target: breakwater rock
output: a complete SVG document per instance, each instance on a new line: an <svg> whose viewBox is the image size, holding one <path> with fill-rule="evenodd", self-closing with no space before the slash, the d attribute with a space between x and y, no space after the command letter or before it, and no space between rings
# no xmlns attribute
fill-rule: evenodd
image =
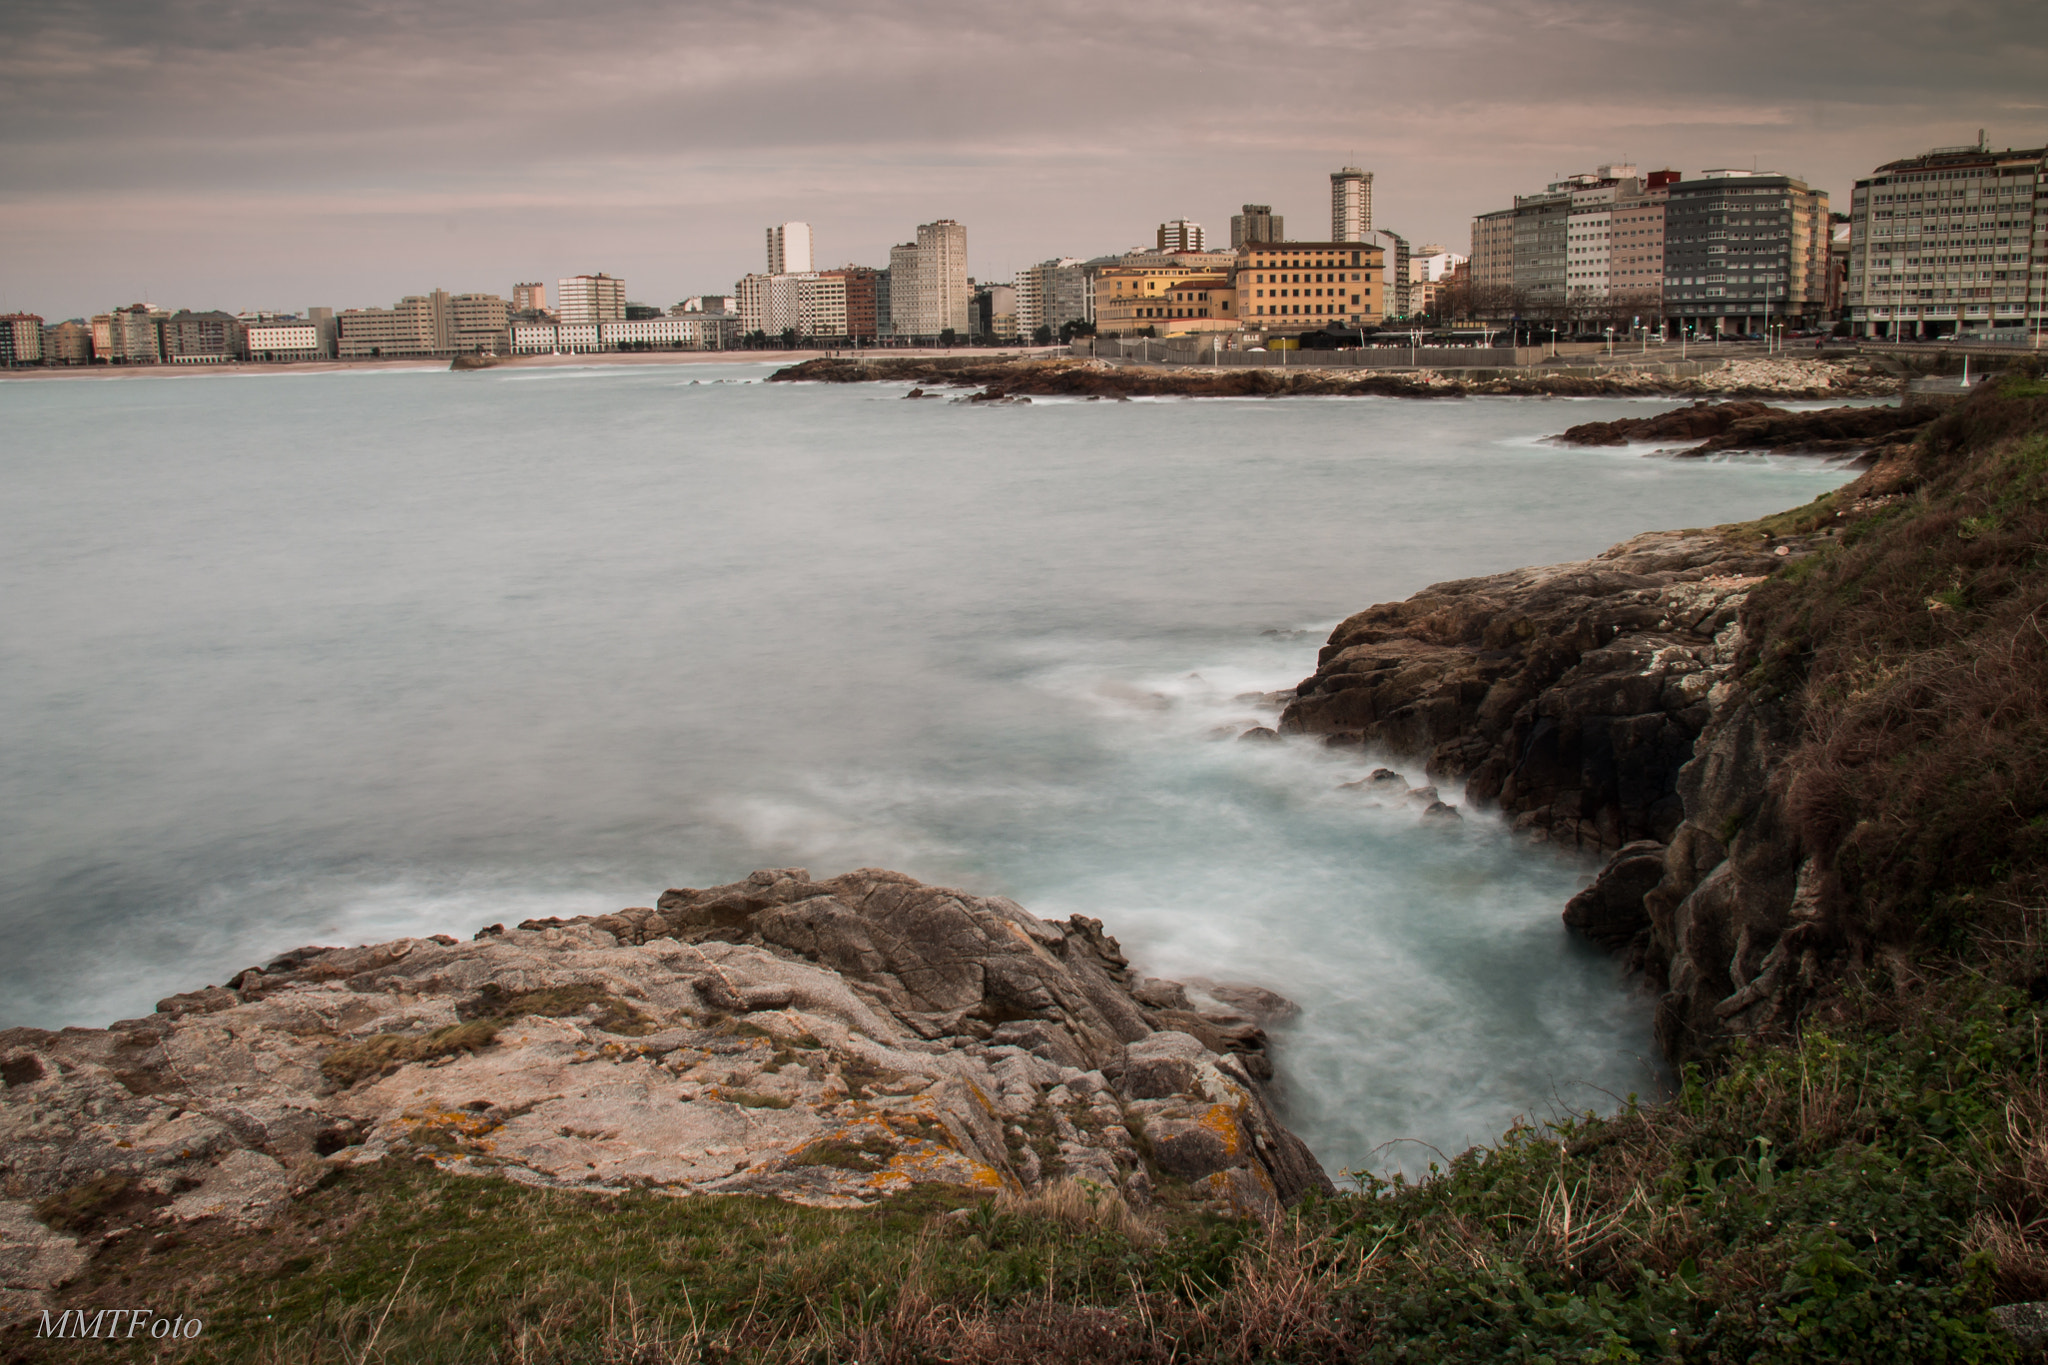
<svg viewBox="0 0 2048 1365"><path fill-rule="evenodd" d="M1162 1197L1265 1218L1330 1180L1268 1103L1265 1023L1291 1007L1267 991L1139 978L1097 920L1042 921L1017 905L870 868L815 882L804 869L766 869L730 886L666 892L657 905L609 915L488 927L467 943L447 936L288 952L221 985L166 998L153 1015L103 1028L0 1032L0 1227L11 1250L0 1264L9 1314L32 1310L45 1289L76 1273L98 1239L151 1234L194 1219L260 1226L336 1165L407 1157L538 1186L766 1195L824 1206L858 1205L924 1183L1027 1190L1059 1178L1083 1179L1138 1204Z"/></svg>
<svg viewBox="0 0 2048 1365"><path fill-rule="evenodd" d="M1609 446L1649 442L1687 442L1675 455L1694 457L1729 451L1771 451L1831 455L1859 455L1878 442L1897 438L1923 426L1934 416L1932 409L1906 409L1899 407L1842 407L1800 412L1771 407L1757 401L1699 402L1650 417L1578 424L1555 438L1564 445Z"/></svg>
<svg viewBox="0 0 2048 1365"><path fill-rule="evenodd" d="M1463 783L1468 802L1500 807L1520 828L1571 846L1609 853L1638 840L1667 841L1684 816L1675 784L1739 648L1737 617L1747 592L1799 546L1730 538L1711 530L1643 534L1588 560L1435 584L1405 601L1372 606L1339 624L1282 716L1280 731L1425 757L1431 780Z"/></svg>
<svg viewBox="0 0 2048 1365"><path fill-rule="evenodd" d="M808 360L771 374L770 382L888 382L971 388L980 402L1041 396L1064 396L1108 400L1141 396L1220 397L1352 396L1440 397L1487 396L1635 396L1819 398L1896 395L1901 385L1897 377L1863 362L1739 360L1698 375L1679 377L1619 365L1592 375L1549 373L1538 367L1464 373L1422 369L1394 371L1273 367L1175 367L1076 359L883 358L853 359L830 357Z"/></svg>

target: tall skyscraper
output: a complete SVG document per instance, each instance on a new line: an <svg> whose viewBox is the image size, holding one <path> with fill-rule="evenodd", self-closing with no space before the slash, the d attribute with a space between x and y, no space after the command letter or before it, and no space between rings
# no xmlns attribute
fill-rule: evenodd
<svg viewBox="0 0 2048 1365"><path fill-rule="evenodd" d="M1331 174L1332 190L1332 241L1364 241L1373 228L1372 195L1373 174L1356 167L1346 167Z"/></svg>
<svg viewBox="0 0 2048 1365"><path fill-rule="evenodd" d="M804 273L814 270L811 225L801 222L788 222L766 229L768 275Z"/></svg>
<svg viewBox="0 0 2048 1365"><path fill-rule="evenodd" d="M1244 204L1241 213L1231 217L1231 248L1235 250L1253 242L1275 242L1285 240L1284 217L1274 214L1270 205Z"/></svg>
<svg viewBox="0 0 2048 1365"><path fill-rule="evenodd" d="M1162 253L1196 252L1203 250L1204 233L1201 225L1185 219L1177 219L1160 224L1157 231L1157 249Z"/></svg>
<svg viewBox="0 0 2048 1365"><path fill-rule="evenodd" d="M558 316L562 324L588 324L623 320L625 315L625 294L622 280L600 274L558 278L557 287Z"/></svg>

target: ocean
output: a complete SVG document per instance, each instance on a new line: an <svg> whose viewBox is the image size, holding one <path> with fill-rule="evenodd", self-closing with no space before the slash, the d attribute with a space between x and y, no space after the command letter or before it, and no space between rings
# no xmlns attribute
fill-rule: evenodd
<svg viewBox="0 0 2048 1365"><path fill-rule="evenodd" d="M1747 518L1804 502L1848 478L1843 467L1797 457L1671 461L1634 449L1569 450L1542 439L1576 422L1657 411L1657 401L1308 399L981 404L904 400L905 386L764 385L764 365L681 365L30 380L0 383L0 934L0 1025L101 1025L305 943L353 943L651 904L665 886L712 886L764 866L882 867L1020 902L1040 916L1098 916L1144 972L1263 984L1303 1006L1275 1035L1284 1112L1331 1170L1412 1170L1511 1123L1658 1092L1647 1001L1606 957L1567 937L1557 916L1594 865L1517 839L1479 810L1448 832L1338 788L1388 757L1234 740L1275 715L1244 696L1294 685L1342 616L1445 579L1585 556L1639 531Z"/></svg>

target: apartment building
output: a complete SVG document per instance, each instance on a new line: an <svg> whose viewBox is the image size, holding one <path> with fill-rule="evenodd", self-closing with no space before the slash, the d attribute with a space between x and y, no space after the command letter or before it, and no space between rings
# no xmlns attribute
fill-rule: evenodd
<svg viewBox="0 0 2048 1365"><path fill-rule="evenodd" d="M1016 290L1013 284L992 283L973 288L970 309L971 335L1001 341L1015 341L1018 337Z"/></svg>
<svg viewBox="0 0 2048 1365"><path fill-rule="evenodd" d="M499 351L510 345L507 303L497 295L471 293L454 295L438 289L425 296L407 296L390 309L348 309L337 315L337 353L342 360L442 355Z"/></svg>
<svg viewBox="0 0 2048 1365"><path fill-rule="evenodd" d="M1040 327L1046 327L1055 337L1068 322L1089 321L1089 282L1086 264L1077 258L1061 256L1018 271L1015 282L1019 336L1029 339L1036 336Z"/></svg>
<svg viewBox="0 0 2048 1365"><path fill-rule="evenodd" d="M1671 184L1666 208L1664 314L1667 326L1721 334L1761 334L1771 323L1800 327L1822 320L1826 304L1826 265L1830 238L1828 195L1784 174L1722 168Z"/></svg>
<svg viewBox="0 0 2048 1365"><path fill-rule="evenodd" d="M604 350L643 349L705 350L726 348L732 343L735 324L730 318L699 315L669 316L601 323L597 328L599 348Z"/></svg>
<svg viewBox="0 0 2048 1365"><path fill-rule="evenodd" d="M1201 225L1186 219L1176 219L1160 224L1156 234L1157 250L1162 253L1197 252L1204 250L1204 233Z"/></svg>
<svg viewBox="0 0 2048 1365"><path fill-rule="evenodd" d="M1277 242L1248 244L1239 254L1236 272L1236 308L1246 327L1297 332L1330 326L1361 327L1379 324L1385 317L1385 252L1377 244L1356 242Z"/></svg>
<svg viewBox="0 0 2048 1365"><path fill-rule="evenodd" d="M42 342L42 356L44 364L59 365L89 364L93 356L93 328L82 319L71 319L44 327Z"/></svg>
<svg viewBox="0 0 2048 1365"><path fill-rule="evenodd" d="M1633 165L1599 166L1591 176L1573 177L1567 232L1566 296L1575 309L1610 304L1648 318L1661 316L1664 221L1670 186L1681 178L1676 171L1663 170L1640 177Z"/></svg>
<svg viewBox="0 0 2048 1365"><path fill-rule="evenodd" d="M1612 204L1608 246L1609 291L1632 308L1640 308L1645 317L1661 317L1667 205L1670 187L1682 178L1678 172L1664 168L1641 179L1634 192L1619 196Z"/></svg>
<svg viewBox="0 0 2048 1365"><path fill-rule="evenodd" d="M139 303L93 317L91 321L93 356L99 363L120 364L154 364L162 362L160 321L168 314Z"/></svg>
<svg viewBox="0 0 2048 1365"><path fill-rule="evenodd" d="M1171 316L1164 310L1187 305L1168 303L1167 294L1180 282L1191 279L1222 280L1231 286L1240 254L1223 252L1160 253L1139 251L1090 261L1082 268L1089 288L1089 320L1095 324L1099 335L1112 336L1159 328ZM1220 297L1196 302L1196 306L1217 306L1224 300Z"/></svg>
<svg viewBox="0 0 2048 1365"><path fill-rule="evenodd" d="M1845 251L1844 315L1856 335L1899 338L2014 328L2036 338L2048 329L2048 160L2048 148L1992 151L1981 135L1976 146L1942 148L1886 163L1854 185Z"/></svg>
<svg viewBox="0 0 2048 1365"><path fill-rule="evenodd" d="M767 259L767 274L774 275L811 273L814 269L812 230L808 223L788 222L766 229Z"/></svg>
<svg viewBox="0 0 2048 1365"><path fill-rule="evenodd" d="M1402 235L1386 230L1371 230L1361 239L1381 249L1385 265L1384 278L1387 286L1383 298L1384 320L1406 317L1408 292L1405 286L1410 274L1412 253L1410 243Z"/></svg>
<svg viewBox="0 0 2048 1365"><path fill-rule="evenodd" d="M1165 273L1138 267L1105 271L1098 282L1096 324L1099 336L1132 335L1149 331L1160 336L1211 331L1234 331L1238 329L1234 283L1230 273Z"/></svg>
<svg viewBox="0 0 2048 1365"><path fill-rule="evenodd" d="M334 354L332 333L314 320L273 316L267 320L247 324L246 350L251 358L261 361L299 361L331 358Z"/></svg>
<svg viewBox="0 0 2048 1365"><path fill-rule="evenodd" d="M163 320L160 332L164 359L171 364L219 364L247 358L247 328L234 316L221 311L199 312L180 310Z"/></svg>
<svg viewBox="0 0 2048 1365"><path fill-rule="evenodd" d="M545 284L541 282L516 283L512 289L510 307L514 313L538 313L547 311L547 297Z"/></svg>
<svg viewBox="0 0 2048 1365"><path fill-rule="evenodd" d="M1438 293L1444 283L1458 267L1467 264L1467 257L1448 250L1440 244L1430 243L1415 248L1409 257L1406 275L1406 315L1414 317L1434 313Z"/></svg>
<svg viewBox="0 0 2048 1365"><path fill-rule="evenodd" d="M1332 190L1332 240L1340 242L1361 242L1367 240L1373 229L1372 192L1374 174L1355 167L1346 167L1331 174Z"/></svg>
<svg viewBox="0 0 2048 1365"><path fill-rule="evenodd" d="M736 327L741 336L759 332L771 338L788 334L806 338L874 340L880 333L879 272L867 267L850 266L832 271L745 276L736 288Z"/></svg>
<svg viewBox="0 0 2048 1365"><path fill-rule="evenodd" d="M735 287L736 314L742 335L760 334L773 337L801 331L801 310L796 276L785 274L749 274L738 281Z"/></svg>
<svg viewBox="0 0 2048 1365"><path fill-rule="evenodd" d="M623 280L599 274L559 278L557 282L557 317L561 323L592 324L624 320L626 298Z"/></svg>
<svg viewBox="0 0 2048 1365"><path fill-rule="evenodd" d="M1471 285L1483 289L1512 289L1514 285L1514 255L1516 210L1512 207L1477 216L1473 220L1470 261Z"/></svg>
<svg viewBox="0 0 2048 1365"><path fill-rule="evenodd" d="M967 272L967 236L965 226L951 219L942 219L918 226L916 241L891 248L891 318L895 335L936 338L948 331L964 336L969 331L969 292Z"/></svg>
<svg viewBox="0 0 2048 1365"><path fill-rule="evenodd" d="M874 341L881 335L880 278L883 272L867 267L850 265L824 274L841 280L844 331L838 334L857 341Z"/></svg>
<svg viewBox="0 0 2048 1365"><path fill-rule="evenodd" d="M1248 243L1281 241L1285 239L1284 216L1274 214L1270 205L1244 204L1240 213L1231 217L1231 248L1234 252Z"/></svg>
<svg viewBox="0 0 2048 1365"><path fill-rule="evenodd" d="M1523 313L1530 316L1556 315L1563 311L1568 296L1569 224L1572 201L1569 182L1553 184L1540 194L1514 197L1512 285Z"/></svg>
<svg viewBox="0 0 2048 1365"><path fill-rule="evenodd" d="M0 315L0 366L9 367L42 363L44 355L44 322L39 315L23 313Z"/></svg>

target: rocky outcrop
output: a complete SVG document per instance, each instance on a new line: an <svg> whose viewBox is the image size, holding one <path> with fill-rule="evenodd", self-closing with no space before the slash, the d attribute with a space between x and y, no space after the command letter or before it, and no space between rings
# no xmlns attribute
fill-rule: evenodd
<svg viewBox="0 0 2048 1365"><path fill-rule="evenodd" d="M1751 401L1701 402L1648 417L1578 424L1556 438L1561 444L1603 446L1656 442L1688 443L1674 455L1693 457L1729 451L1771 451L1831 455L1858 455L1875 444L1918 429L1932 419L1933 410L1896 407L1845 407L1796 412Z"/></svg>
<svg viewBox="0 0 2048 1365"><path fill-rule="evenodd" d="M491 926L466 943L444 936L349 948L304 947L110 1028L0 1032L0 1274L11 1313L29 1312L102 1241L193 1220L262 1225L333 1165L404 1156L535 1185L597 1189L655 1186L681 1194L754 1193L822 1205L861 1204L920 1183L1031 1188L1055 1178L1083 1179L1142 1203L1157 1191L1264 1218L1329 1179L1268 1103L1265 1022L1290 1007L1271 993L1139 978L1097 920L1042 921L1016 905L870 869L815 882L803 869L769 869L726 887L666 892L657 905L593 918Z"/></svg>
<svg viewBox="0 0 2048 1365"><path fill-rule="evenodd" d="M1432 780L1464 782L1467 801L1499 806L1518 827L1572 846L1611 852L1638 840L1668 841L1682 820L1676 780L1710 714L1709 695L1723 681L1738 644L1736 620L1746 592L1793 549L1696 531L1645 534L1587 560L1432 585L1405 601L1371 607L1339 624L1281 719L1281 731L1425 757Z"/></svg>
<svg viewBox="0 0 2048 1365"><path fill-rule="evenodd" d="M860 360L821 356L773 373L770 381L839 383L886 382L957 386L981 390L965 401L988 402L1057 395L1112 400L1136 395L1198 397L1365 396L1452 397L1471 395L1616 396L1767 396L1785 399L1897 394L1896 377L1859 362L1769 359L1737 360L1701 374L1678 377L1619 365L1593 374L1552 373L1533 367L1510 371L1359 370L1282 367L1161 366L1078 359L984 359L956 357L873 357Z"/></svg>

